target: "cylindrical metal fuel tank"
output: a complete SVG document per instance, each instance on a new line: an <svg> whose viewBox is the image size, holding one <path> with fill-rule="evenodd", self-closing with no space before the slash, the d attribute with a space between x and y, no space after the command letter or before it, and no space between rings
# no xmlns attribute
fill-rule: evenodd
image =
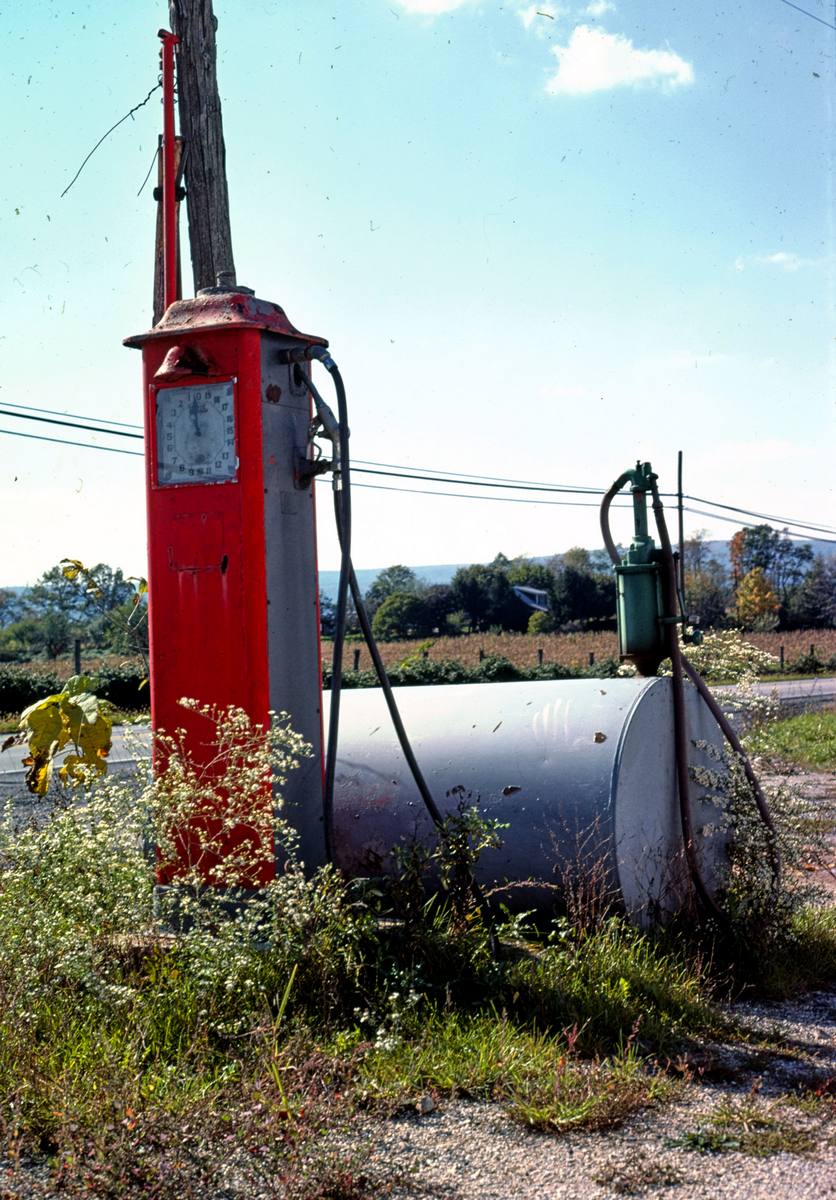
<svg viewBox="0 0 836 1200"><path fill-rule="evenodd" d="M552 908L557 890L592 886L641 923L663 919L680 910L689 892L676 785L671 682L668 678L555 681L399 688L395 696L425 778L441 811L454 814L460 805L476 805L483 816L507 824L501 849L484 852L476 876L485 888L508 885L501 898L515 909ZM437 836L401 752L379 688L343 693L335 801L335 838L338 866L353 876L393 872L392 847L413 839L429 844ZM722 883L727 849L721 810L694 780L690 797L697 857L711 893ZM700 696L689 685L687 695L691 764L717 770L723 736Z"/></svg>

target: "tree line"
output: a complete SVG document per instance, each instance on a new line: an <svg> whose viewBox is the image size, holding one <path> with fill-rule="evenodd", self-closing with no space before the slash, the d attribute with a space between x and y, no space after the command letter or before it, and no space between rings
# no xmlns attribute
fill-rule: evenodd
<svg viewBox="0 0 836 1200"><path fill-rule="evenodd" d="M118 569L103 563L77 571L65 561L46 571L32 587L25 589L0 589L0 662L20 661L38 657L54 659L72 650L74 639L81 638L86 650L131 654L147 652L147 624L144 605L138 605L137 583Z"/></svg>
<svg viewBox="0 0 836 1200"><path fill-rule="evenodd" d="M425 584L411 568L398 564L382 570L364 595L375 635L382 640L494 631L543 633L615 629L615 582L611 563L605 553L576 547L541 562L524 557L508 558L500 552L491 563L459 567L449 584ZM730 541L728 567L713 554L705 531L696 531L684 544L684 604L693 621L704 628L739 628L762 631L836 627L836 559L815 556L809 543L799 544L767 525L740 529ZM333 631L334 605L321 596L323 631L327 636ZM543 604L546 611L534 611L524 596ZM349 612L349 629L357 631L356 614Z"/></svg>
<svg viewBox="0 0 836 1200"><path fill-rule="evenodd" d="M615 582L607 554L576 547L543 561L498 554L491 563L459 567L448 584L427 584L410 568L399 564L383 569L368 588L364 597L376 636L382 640L495 631L544 633L615 629ZM730 540L727 566L713 553L704 531L695 532L684 544L684 598L687 611L704 628L736 627L752 630L836 627L836 558L816 556L808 543L798 543L766 525L738 530ZM54 659L71 650L75 637L82 640L86 651L132 654L148 649L144 605L138 605L136 581L103 562L74 575L64 562L46 571L31 589L0 589L0 661L18 661L38 657ZM333 634L334 604L322 594L320 600L323 635ZM349 631L358 632L356 613L349 607Z"/></svg>

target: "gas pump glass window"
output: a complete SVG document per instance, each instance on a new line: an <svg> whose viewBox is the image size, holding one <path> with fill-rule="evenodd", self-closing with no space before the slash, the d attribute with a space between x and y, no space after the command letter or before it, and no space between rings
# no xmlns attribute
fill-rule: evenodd
<svg viewBox="0 0 836 1200"><path fill-rule="evenodd" d="M234 380L158 389L156 395L156 476L159 487L182 484L231 481L237 478L238 459L236 454Z"/></svg>

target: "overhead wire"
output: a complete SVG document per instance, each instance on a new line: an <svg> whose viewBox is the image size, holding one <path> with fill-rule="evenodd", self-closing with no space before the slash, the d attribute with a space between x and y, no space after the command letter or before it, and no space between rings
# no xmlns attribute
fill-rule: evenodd
<svg viewBox="0 0 836 1200"><path fill-rule="evenodd" d="M785 4L800 13L832 30L836 31L836 25L801 7L793 2L793 0L780 0Z"/></svg>
<svg viewBox="0 0 836 1200"><path fill-rule="evenodd" d="M11 430L0 429L0 434L6 434L13 436L55 444L104 451L138 457L144 457L144 452L126 450L119 447L113 447L85 442L78 442Z"/></svg>
<svg viewBox="0 0 836 1200"><path fill-rule="evenodd" d="M705 499L701 497L689 495L683 497L696 503L705 504L728 511L739 513L756 518L777 522L784 521L788 524L794 525L811 530L829 533L836 533L833 528L819 524L811 524L798 520L780 517L773 514L764 513Z"/></svg>
<svg viewBox="0 0 836 1200"><path fill-rule="evenodd" d="M129 429L142 430L142 425L138 423L122 422L99 416L92 417L81 414L28 405L23 405L3 399L2 404L4 408L20 410L24 412L43 413L59 417L70 417L77 420L86 421L94 421L106 425L113 425Z"/></svg>
<svg viewBox="0 0 836 1200"><path fill-rule="evenodd" d="M457 487L472 487L566 495L598 496L603 489L585 485L580 486L449 471L440 472L429 468L406 468L398 464L376 462L372 460L355 460L353 472L389 479L402 479L417 482L449 483ZM17 419L34 421L111 436L144 440L138 424L3 401L0 414ZM682 498L741 516L736 518L684 505L682 511L725 523L748 525L742 516L777 525L787 536L798 538L813 535L819 540L830 541L829 534L836 536L836 529L824 524L808 522L743 508L684 493ZM358 482L355 486L372 490L383 490L402 494L433 495L449 498L573 507L597 507L597 501L542 500L532 497L475 496L469 493ZM115 447L24 434L20 431L0 429L0 433L82 448L103 449L116 453Z"/></svg>
<svg viewBox="0 0 836 1200"><path fill-rule="evenodd" d="M38 416L31 414L23 414L14 412L4 407L0 407L0 414L19 419L23 419L37 422L106 434L110 436L116 436L142 440L143 435L120 429L108 430L98 425L58 419L54 417Z"/></svg>

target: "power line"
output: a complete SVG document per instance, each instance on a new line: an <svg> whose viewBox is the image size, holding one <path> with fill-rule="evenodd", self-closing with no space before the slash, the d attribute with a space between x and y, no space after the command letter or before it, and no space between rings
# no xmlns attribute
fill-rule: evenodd
<svg viewBox="0 0 836 1200"><path fill-rule="evenodd" d="M87 424L71 421L57 419L54 417L38 416L31 414L25 414L12 411L0 406L0 414L20 419L61 426L115 436L143 440L143 435L120 429L109 430L97 425Z"/></svg>
<svg viewBox="0 0 836 1200"><path fill-rule="evenodd" d="M685 498L701 504L705 504L728 511L740 513L749 516L766 520L779 522L784 521L789 525L795 525L807 530L836 534L836 530L827 526L810 524L800 521L754 511L716 502L699 497L688 495Z"/></svg>
<svg viewBox="0 0 836 1200"><path fill-rule="evenodd" d="M747 528L754 528L751 524L738 518L730 517L719 514L684 506L684 510L692 514L705 517L717 521L733 524L739 527L742 523ZM803 539L806 535L787 529L783 527L774 531L780 532L791 538ZM836 538L821 537L817 537L813 540L822 541L829 544L836 544ZM769 527L775 529L774 525Z"/></svg>
<svg viewBox="0 0 836 1200"><path fill-rule="evenodd" d="M401 493L407 495L430 495L477 501L485 501L569 507L585 507L599 509L600 503L591 501L553 501L519 497L495 496L476 496L465 493L413 488L405 488L375 484L352 483L352 487ZM632 508L632 505L613 505L626 510Z"/></svg>
<svg viewBox="0 0 836 1200"><path fill-rule="evenodd" d="M451 483L457 486L477 487L484 486L495 489L575 495L601 495L604 489L508 479L504 477L466 475L456 472L436 473L424 468L400 470L397 464L375 463L371 460L354 460L368 463L368 467L354 466L354 472L385 478L406 479L418 482ZM107 421L118 428L108 429L101 425L84 423L100 418L85 418L75 421L58 418L56 411L9 403L0 409L0 413L19 419L35 421L112 436L143 440L143 434L129 431L141 427L124 422ZM686 494L684 499L768 522L774 522L784 527L793 526L817 534L836 534L831 527L753 511ZM487 496L469 496L465 493L356 484L381 490L486 500L502 498ZM111 450L114 448L86 443L28 435L32 439L86 448ZM736 524L735 519L696 509L685 508L692 514ZM563 506L595 507L595 504L562 502ZM533 499L518 498L518 503L539 503ZM0 430L15 436L28 436L20 432ZM800 532L787 530L789 536L802 537ZM61 418L78 415L62 413ZM675 493L661 493L671 498ZM36 417L35 413L52 414ZM561 502L543 502L557 505Z"/></svg>
<svg viewBox="0 0 836 1200"><path fill-rule="evenodd" d="M498 482L526 486L539 486L560 487L578 494L603 494L605 487L562 485L557 485L544 481L533 481L510 477L501 477L473 472L463 473L442 469L415 467L355 458L351 462L373 467L377 467L394 470L412 470L431 475L444 475L464 479L484 481L486 483Z"/></svg>
<svg viewBox="0 0 836 1200"><path fill-rule="evenodd" d="M88 442L78 442L54 438L12 430L0 429L0 434L6 434L23 438L67 446L74 446L87 449L105 451L139 457L145 457L142 452L127 450L117 447L98 445Z"/></svg>
<svg viewBox="0 0 836 1200"><path fill-rule="evenodd" d="M404 471L389 471L353 466L353 473L369 474L387 478L398 478L445 483L453 483L459 486L489 486L493 488L569 494L602 494L604 489L582 488L575 488L564 485L526 484L512 483L491 483L461 476L420 474Z"/></svg>
<svg viewBox="0 0 836 1200"><path fill-rule="evenodd" d="M783 3L813 20L818 22L830 29L836 31L836 25L829 22L792 2L792 0L782 0Z"/></svg>
<svg viewBox="0 0 836 1200"><path fill-rule="evenodd" d="M69 417L82 421L94 421L100 424L117 426L130 429L141 430L142 424L116 421L101 416L87 416L80 414L15 403L10 401L2 401L5 408L20 410L24 412L43 413L58 417Z"/></svg>

